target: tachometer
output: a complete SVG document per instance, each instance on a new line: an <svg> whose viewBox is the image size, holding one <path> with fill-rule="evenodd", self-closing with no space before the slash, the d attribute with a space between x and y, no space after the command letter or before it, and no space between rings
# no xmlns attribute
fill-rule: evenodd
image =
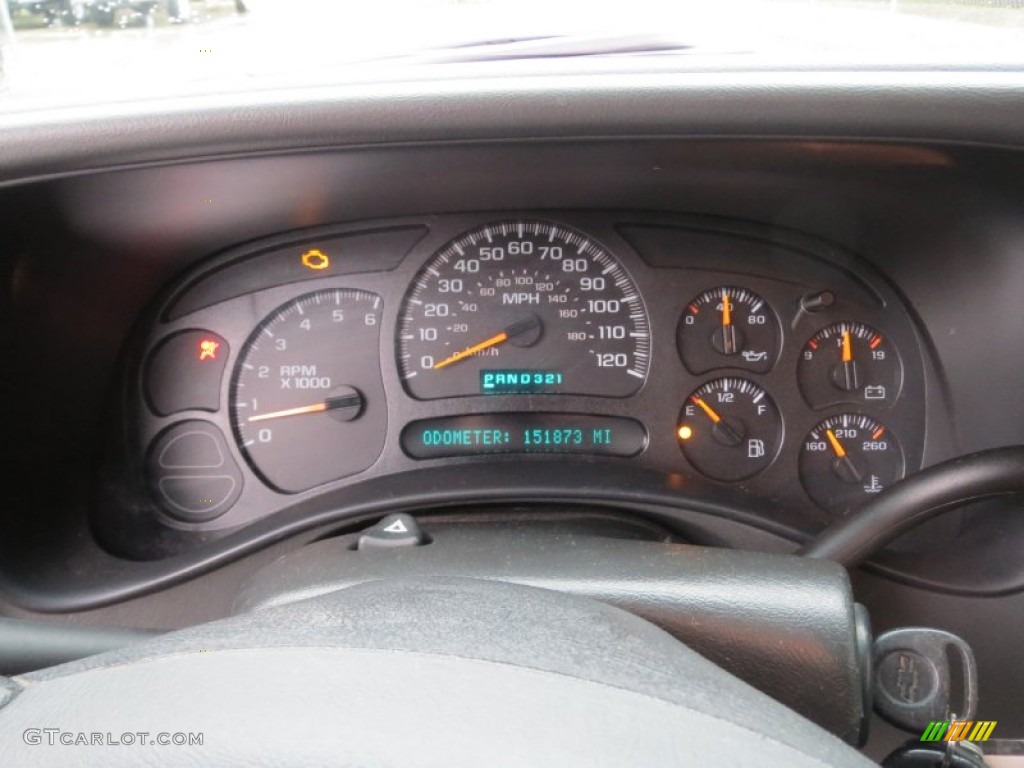
<svg viewBox="0 0 1024 768"><path fill-rule="evenodd" d="M625 397L638 391L646 379L650 358L650 336L648 316L639 291L617 259L591 237L565 226L530 219L486 224L458 237L430 259L415 279L402 308L397 349L400 368L407 392L420 399L487 394L542 393Z"/></svg>
<svg viewBox="0 0 1024 768"><path fill-rule="evenodd" d="M383 448L387 415L379 359L380 297L364 291L337 289L310 293L281 306L258 326L243 348L233 381L231 403L235 434L251 466L268 483L280 491L298 492L369 468Z"/></svg>

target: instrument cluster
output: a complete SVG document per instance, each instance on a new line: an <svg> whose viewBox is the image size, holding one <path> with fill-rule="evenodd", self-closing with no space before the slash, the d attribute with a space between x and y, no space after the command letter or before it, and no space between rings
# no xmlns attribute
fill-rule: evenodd
<svg viewBox="0 0 1024 768"><path fill-rule="evenodd" d="M286 235L232 250L208 261L167 291L136 338L125 373L129 394L122 415L122 440L107 458L99 524L112 548L141 556L162 554L132 543L131 530L159 530L179 539L163 555L210 535L243 527L330 492L344 513L345 489L373 480L394 478L439 465L462 465L468 486L481 465L503 464L511 476L529 476L534 462L570 462L591 465L597 479L605 463L638 467L637 492L654 482L679 488L680 505L692 494L720 493L740 504L756 498L765 526L808 533L853 510L922 464L928 361L911 316L888 283L863 260L809 239L745 223L663 215L545 212L532 215L456 215L364 223ZM491 482L479 488L480 500L501 501L504 490Z"/></svg>

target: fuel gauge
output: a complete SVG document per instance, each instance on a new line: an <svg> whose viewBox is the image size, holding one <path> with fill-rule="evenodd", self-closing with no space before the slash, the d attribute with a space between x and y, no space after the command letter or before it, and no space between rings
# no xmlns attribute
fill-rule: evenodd
<svg viewBox="0 0 1024 768"><path fill-rule="evenodd" d="M678 329L677 340L681 357L688 370L697 374L720 368L731 367L762 373L771 369L778 353L779 334L777 320L765 300L752 291L737 286L722 286L705 291L691 301L686 307Z"/></svg>
<svg viewBox="0 0 1024 768"><path fill-rule="evenodd" d="M677 436L684 454L698 471L711 478L727 482L742 480L763 470L771 463L778 451L782 435L782 421L777 407L765 390L745 379L730 377L709 381L687 397L677 428Z"/></svg>

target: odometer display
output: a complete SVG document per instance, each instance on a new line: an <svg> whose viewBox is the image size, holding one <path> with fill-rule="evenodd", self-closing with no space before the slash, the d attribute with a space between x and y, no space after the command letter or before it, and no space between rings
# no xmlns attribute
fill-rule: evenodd
<svg viewBox="0 0 1024 768"><path fill-rule="evenodd" d="M421 420L407 425L401 436L402 447L409 456L416 459L431 459L462 456L496 454L584 454L627 457L637 455L647 446L647 433L641 424L633 419L582 414L538 413L530 412L468 415Z"/></svg>
<svg viewBox="0 0 1024 768"><path fill-rule="evenodd" d="M501 374L504 385L513 371L516 379L506 392L626 397L638 391L646 379L650 358L649 321L640 293L617 259L593 239L568 227L539 221L521 220L489 224L465 233L434 255L418 274L404 302L399 327L398 351L399 365L407 391L416 398L427 399L497 393L485 385L497 380L488 373ZM545 375L530 378L530 371Z"/></svg>

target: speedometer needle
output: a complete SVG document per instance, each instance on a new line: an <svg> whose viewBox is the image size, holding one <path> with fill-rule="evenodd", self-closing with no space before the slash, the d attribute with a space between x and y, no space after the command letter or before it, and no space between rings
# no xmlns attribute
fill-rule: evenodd
<svg viewBox="0 0 1024 768"><path fill-rule="evenodd" d="M467 348L433 365L434 370L440 369L457 362L479 352L506 342L509 338L509 334L503 330L502 332L488 339Z"/></svg>
<svg viewBox="0 0 1024 768"><path fill-rule="evenodd" d="M528 346L535 343L541 327L541 319L534 314L529 317L512 324L499 333L483 341L454 354L447 358L434 364L432 368L437 370L448 366L480 352L511 340L514 345ZM526 335L535 330L538 334Z"/></svg>

